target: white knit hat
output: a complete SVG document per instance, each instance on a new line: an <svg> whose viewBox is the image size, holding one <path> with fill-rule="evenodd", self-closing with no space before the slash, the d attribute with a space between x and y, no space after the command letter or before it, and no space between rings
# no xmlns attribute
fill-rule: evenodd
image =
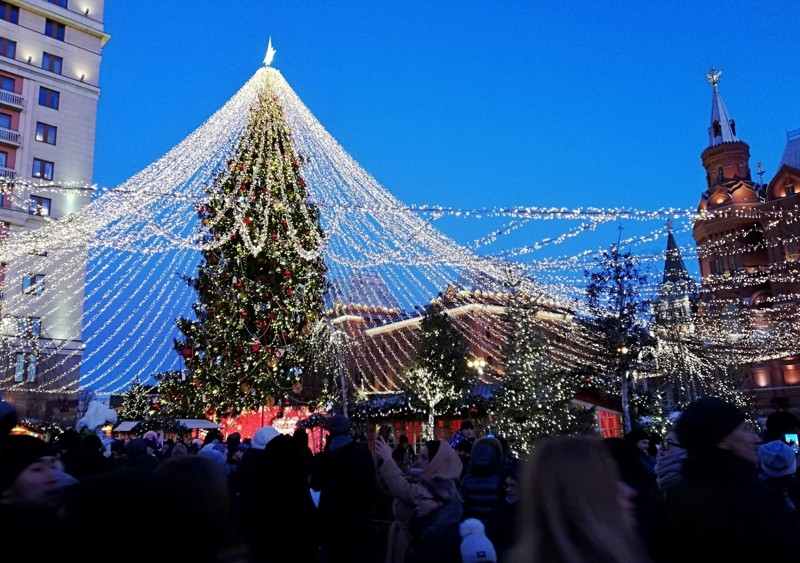
<svg viewBox="0 0 800 563"><path fill-rule="evenodd" d="M281 433L272 426L265 426L256 431L251 441L251 444L254 449L264 450L269 441L278 436Z"/></svg>
<svg viewBox="0 0 800 563"><path fill-rule="evenodd" d="M462 557L462 563L497 563L497 558L496 552L492 543L485 534L484 524L478 519L474 518L468 518L460 524L459 530L462 540L460 548Z"/></svg>

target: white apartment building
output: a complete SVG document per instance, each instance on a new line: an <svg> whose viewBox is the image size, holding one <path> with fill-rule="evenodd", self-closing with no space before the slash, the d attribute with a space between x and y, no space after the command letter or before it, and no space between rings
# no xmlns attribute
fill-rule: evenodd
<svg viewBox="0 0 800 563"><path fill-rule="evenodd" d="M104 0L0 0L0 189L0 242L17 231L34 231L73 212L91 201L91 191L101 55L109 36L103 30ZM83 343L82 324L85 278L86 252L49 239L0 263L0 397L16 405L21 416L46 421L63 421L75 418Z"/></svg>

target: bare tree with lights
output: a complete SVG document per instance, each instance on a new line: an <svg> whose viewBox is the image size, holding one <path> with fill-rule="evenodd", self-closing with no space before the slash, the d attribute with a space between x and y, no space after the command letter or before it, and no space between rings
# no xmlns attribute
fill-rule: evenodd
<svg viewBox="0 0 800 563"><path fill-rule="evenodd" d="M193 307L195 319L179 318L176 324L184 336L173 343L185 362L188 384L174 384L172 390L180 396L165 396L165 400L184 400L183 394L196 394L206 406L205 415L214 419L234 415L282 400L301 397L303 373L313 333L321 323L326 270L322 255L323 237L317 208L308 200L306 185L301 173L304 158L295 154L282 108L272 88L273 73L265 72L264 83L236 152L208 189L208 201L196 207L202 237L208 244L196 277L184 279L199 295Z"/></svg>
<svg viewBox="0 0 800 563"><path fill-rule="evenodd" d="M454 404L468 391L472 389L478 380L477 375L471 370L467 369L466 358L468 349L463 336L442 305L433 301L427 308L420 324L420 338L416 363L408 368L404 377L404 385L409 396L409 402L427 414L427 432L429 437L434 439L435 419L438 407L448 403Z"/></svg>
<svg viewBox="0 0 800 563"><path fill-rule="evenodd" d="M592 384L604 393L620 396L622 400L623 424L626 433L632 429L630 395L636 391L632 372L637 366L643 349L651 345L651 339L647 330L646 315L649 311L648 303L642 298L642 293L647 284L647 276L640 271L635 257L630 252L620 253L619 242L596 258L596 269L584 271L588 282L585 288L587 315L580 320L598 340L598 369L592 377Z"/></svg>

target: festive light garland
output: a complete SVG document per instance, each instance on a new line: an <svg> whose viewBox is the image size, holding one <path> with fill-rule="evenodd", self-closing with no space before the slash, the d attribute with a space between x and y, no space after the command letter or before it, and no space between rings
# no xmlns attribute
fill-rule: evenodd
<svg viewBox="0 0 800 563"><path fill-rule="evenodd" d="M46 219L40 230L13 230L0 248L0 260L36 271L44 264L54 264L47 279L59 280L38 297L42 317L82 319L60 330L69 337L48 342L48 353L58 352L58 360L39 371L40 386L25 384L26 391L56 393L89 388L102 395L122 392L135 381L151 381L155 373L183 368L171 349L176 317L189 312L196 296L179 278L194 275L202 252L226 243L235 232L256 253L268 242L263 235L240 228L213 239L197 237L197 207L206 201L206 188L233 155L265 74L270 75L292 132L295 151L308 159L303 168L311 202L319 209L324 233L324 253L331 290L328 304L357 305L386 325L400 318L385 311L402 311L401 317L417 317L430 299L456 282L474 300L477 291L501 296L506 264L513 258L535 281L526 281L528 294L543 294L581 315L584 274L601 248L554 258L536 258L544 247L555 247L612 221L659 222L649 233L625 238L620 244L634 251L662 240L668 231L662 224L669 219L675 232L688 233L696 221L718 217L793 223L800 217L799 209L727 209L699 212L671 207L652 211L631 209L508 207L493 209L463 209L431 205L405 205L393 196L357 163L322 126L275 69L260 69L224 107L164 156L116 188L16 180L40 193L72 193L92 201L60 221ZM387 333L385 351L359 344L347 347L353 368L378 363L405 366L413 344L405 330ZM563 233L492 255L476 254L511 234L542 220L579 221ZM466 245L458 244L433 226L444 217L481 220L507 217L509 222ZM770 281L791 282L795 274L789 267L773 266L755 274L740 272L709 277L716 287L733 288ZM743 327L740 342L752 341L741 357L764 360L795 349L790 345L764 347L764 337ZM732 243L741 235L732 232L715 238L713 245L701 248L699 255L733 256L767 248L766 242L735 250ZM79 382L66 381L66 365L79 354L83 358ZM555 351L565 364L586 362L586 358L564 346ZM29 296L16 294L3 301L6 313L23 308ZM469 333L469 348L484 357L497 352ZM722 333L724 314L710 311L708 333ZM13 346L19 342L12 323L3 323L1 339ZM664 255L646 249L641 258L655 268L663 264ZM293 224L287 224L288 239L299 254L314 254L298 244ZM691 244L680 248L685 259L696 259L699 251ZM245 221L235 200L227 201L240 226ZM800 298L789 294L769 300L777 305ZM800 235L788 235L770 246L797 242ZM382 380L373 391L390 391L394 383ZM13 193L11 204L25 210L27 203ZM44 250L61 260L30 255L33 250ZM790 328L778 327L771 333L790 337ZM655 296L659 275L652 278L650 292ZM741 306L741 300L731 298L718 301ZM471 314L458 321L461 327L469 326Z"/></svg>

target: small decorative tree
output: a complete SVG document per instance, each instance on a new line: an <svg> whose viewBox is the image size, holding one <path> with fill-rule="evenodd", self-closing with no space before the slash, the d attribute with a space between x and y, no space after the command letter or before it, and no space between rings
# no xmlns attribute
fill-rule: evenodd
<svg viewBox="0 0 800 563"><path fill-rule="evenodd" d="M427 432L429 437L434 438L435 418L439 406L449 401L455 401L478 382L477 376L467 368L466 357L468 349L461 333L440 302L433 302L427 307L420 324L420 337L416 363L409 368L404 377L404 384L409 396L409 402L427 414Z"/></svg>
<svg viewBox="0 0 800 563"><path fill-rule="evenodd" d="M580 433L586 429L587 421L594 413L587 413L574 404L573 400L581 382L581 378L577 374L569 372L552 365L547 356L547 344L542 333L542 327L536 322L537 306L524 296L517 295L509 303L506 312L509 338L504 351L505 374L496 399L497 431L507 439L512 450L519 455L526 455L531 451L534 438L545 436L559 436Z"/></svg>

